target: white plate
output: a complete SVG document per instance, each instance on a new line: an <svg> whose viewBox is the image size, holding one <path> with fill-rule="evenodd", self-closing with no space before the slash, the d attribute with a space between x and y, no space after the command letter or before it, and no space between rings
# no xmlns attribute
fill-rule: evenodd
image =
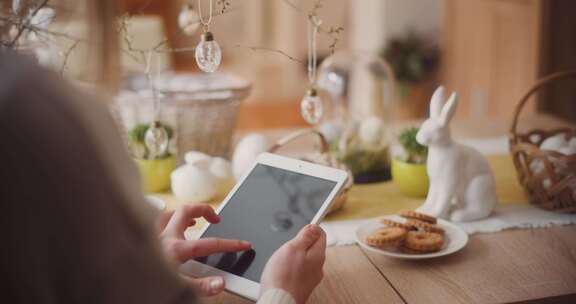
<svg viewBox="0 0 576 304"><path fill-rule="evenodd" d="M393 249L382 249L370 246L365 243L365 240L368 235L377 229L385 226L378 221L382 218L372 220L361 225L357 228L355 233L356 241L360 246L369 251L391 257L405 259L425 259L438 257L448 255L460 250L468 243L468 235L463 229L447 221L438 218L438 225L445 230L445 244L441 250L433 253L417 254L406 253ZM402 221L402 218L396 215L390 215L382 217L388 219Z"/></svg>

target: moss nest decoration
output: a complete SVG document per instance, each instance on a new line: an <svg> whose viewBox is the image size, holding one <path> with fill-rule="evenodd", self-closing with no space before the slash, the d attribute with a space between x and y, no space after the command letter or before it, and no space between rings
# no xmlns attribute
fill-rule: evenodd
<svg viewBox="0 0 576 304"><path fill-rule="evenodd" d="M373 139L369 141L363 140L357 132L352 132L347 135L345 131L339 138L331 142L330 149L331 153L337 160L345 165L354 174L354 183L369 183L389 180L391 178L390 171L389 145L384 132L381 132L377 139Z"/></svg>
<svg viewBox="0 0 576 304"><path fill-rule="evenodd" d="M343 152L336 152L337 159L346 165L355 176L369 172L376 172L384 170L389 167L388 154L389 156L388 146L376 147L354 148Z"/></svg>

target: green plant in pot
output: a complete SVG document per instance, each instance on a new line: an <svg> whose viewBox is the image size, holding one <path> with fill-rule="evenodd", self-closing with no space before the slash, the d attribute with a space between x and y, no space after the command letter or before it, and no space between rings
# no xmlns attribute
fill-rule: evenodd
<svg viewBox="0 0 576 304"><path fill-rule="evenodd" d="M395 117L402 119L412 119L425 117L428 103L429 97L436 86L434 80L436 71L439 64L440 54L439 49L435 42L427 37L423 37L413 32L404 36L393 37L381 52L381 57L390 63L396 77L398 92L397 99L399 102L394 104Z"/></svg>
<svg viewBox="0 0 576 304"><path fill-rule="evenodd" d="M145 137L146 133L150 127L150 124L138 124L128 131L129 148L138 167L141 175L143 189L147 192L160 192L168 190L170 186L170 175L176 166L176 160L173 154L168 149L160 155L156 156L152 155L145 143ZM164 124L160 126L166 130L169 142L173 138L174 134L173 129Z"/></svg>
<svg viewBox="0 0 576 304"><path fill-rule="evenodd" d="M419 83L426 80L433 74L437 67L439 62L439 50L435 43L433 43L422 37L414 33L410 33L403 37L395 37L388 43L386 48L382 52L381 56L390 63L400 86L400 93L405 96L410 85Z"/></svg>
<svg viewBox="0 0 576 304"><path fill-rule="evenodd" d="M392 174L393 180L403 194L416 197L425 197L428 191L429 183L426 166L427 152L427 147L420 145L416 140L416 136L418 128L413 127L403 130L399 135L398 140L403 150L401 154L393 158L392 163Z"/></svg>

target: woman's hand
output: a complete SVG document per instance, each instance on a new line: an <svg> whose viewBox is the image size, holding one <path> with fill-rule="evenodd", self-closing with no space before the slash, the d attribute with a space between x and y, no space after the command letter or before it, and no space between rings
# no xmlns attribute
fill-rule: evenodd
<svg viewBox="0 0 576 304"><path fill-rule="evenodd" d="M160 226L162 230L160 237L165 253L172 259L179 263L183 263L193 258L210 255L215 253L226 252L234 252L247 250L251 248L251 243L238 240L230 240L215 238L207 238L196 240L186 240L184 236L185 230L196 223L196 218L204 217L209 223L215 224L221 221L219 217L209 205L197 205L186 205L172 213L165 213L160 219ZM209 296L217 294L224 290L224 279L216 276L201 278L182 277L187 281L204 296Z"/></svg>
<svg viewBox="0 0 576 304"><path fill-rule="evenodd" d="M323 277L323 265L325 260L326 240L326 236L323 230L316 225L306 225L298 234L295 238L285 244L274 253L266 265L261 278L261 292L263 293L267 290L273 288L283 289L291 294L297 303L305 303L315 287L319 284Z"/></svg>

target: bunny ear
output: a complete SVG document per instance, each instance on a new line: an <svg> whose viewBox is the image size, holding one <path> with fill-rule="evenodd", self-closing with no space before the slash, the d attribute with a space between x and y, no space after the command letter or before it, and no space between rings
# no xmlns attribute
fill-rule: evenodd
<svg viewBox="0 0 576 304"><path fill-rule="evenodd" d="M441 113L443 103L444 99L444 92L445 90L443 86L439 86L434 92L431 98L430 105L430 117L438 117Z"/></svg>
<svg viewBox="0 0 576 304"><path fill-rule="evenodd" d="M447 125L447 124L452 118L455 112L457 103L457 97L458 97L456 92L455 92L453 93L452 93L448 100L442 109L440 116L440 119L443 125Z"/></svg>

